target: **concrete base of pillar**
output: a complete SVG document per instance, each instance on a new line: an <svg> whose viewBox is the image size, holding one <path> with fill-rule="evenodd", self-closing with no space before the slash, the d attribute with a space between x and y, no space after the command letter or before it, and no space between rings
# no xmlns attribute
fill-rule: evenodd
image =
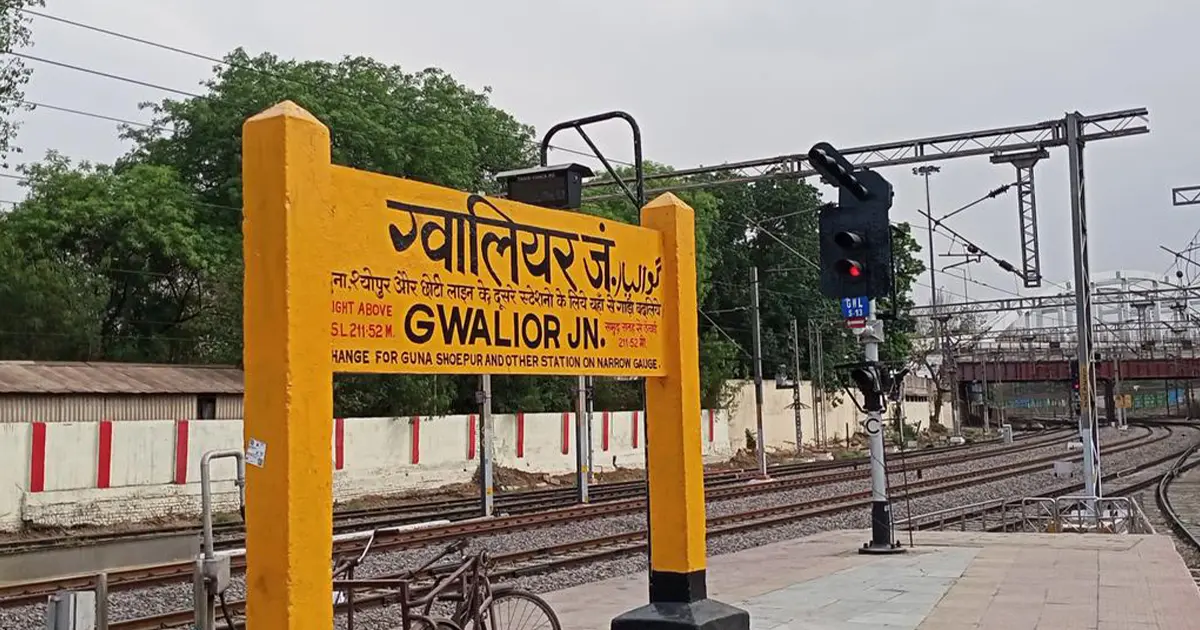
<svg viewBox="0 0 1200 630"><path fill-rule="evenodd" d="M650 604L625 613L613 619L611 623L611 630L682 630L686 629L707 630L750 630L750 616L746 611L715 600L705 599L690 603L664 603Z"/></svg>

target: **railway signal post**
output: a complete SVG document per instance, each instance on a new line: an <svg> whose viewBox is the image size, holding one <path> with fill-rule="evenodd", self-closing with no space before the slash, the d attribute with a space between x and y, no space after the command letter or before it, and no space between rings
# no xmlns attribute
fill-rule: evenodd
<svg viewBox="0 0 1200 630"><path fill-rule="evenodd" d="M884 340L883 322L876 318L873 299L866 320L866 326L861 328L860 338L864 345L865 365L852 369L851 376L863 396L866 416L862 426L867 435L870 461L872 539L860 548L860 553L896 553L904 551L895 540L888 491L888 483L885 460L883 412L886 406L885 395L890 388L890 379L886 379L879 363L879 346Z"/></svg>
<svg viewBox="0 0 1200 630"><path fill-rule="evenodd" d="M891 384L879 362L879 346L884 340L883 321L877 317L875 299L888 296L893 292L894 275L889 214L893 196L892 185L879 174L865 169L857 169L831 145L822 142L813 146L808 155L810 164L824 179L839 188L839 203L822 209L819 217L820 271L820 289L824 295L840 300L848 326L854 328L864 345L864 362L853 367L850 376L862 395L865 417L861 424L868 437L872 502L872 539L860 549L860 553L894 553L904 551L894 540L892 518L888 496L884 446L884 423L885 395Z"/></svg>

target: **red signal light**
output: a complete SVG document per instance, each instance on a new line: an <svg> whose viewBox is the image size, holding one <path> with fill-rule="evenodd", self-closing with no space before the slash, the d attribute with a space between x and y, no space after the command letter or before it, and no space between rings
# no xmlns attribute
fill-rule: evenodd
<svg viewBox="0 0 1200 630"><path fill-rule="evenodd" d="M854 279L860 279L865 273L865 269L858 261L847 259L842 259L837 262L836 268L839 273Z"/></svg>

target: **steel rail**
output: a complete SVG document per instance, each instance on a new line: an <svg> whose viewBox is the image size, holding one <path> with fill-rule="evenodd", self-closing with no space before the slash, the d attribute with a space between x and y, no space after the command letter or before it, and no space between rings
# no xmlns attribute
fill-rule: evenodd
<svg viewBox="0 0 1200 630"><path fill-rule="evenodd" d="M493 577L508 578L597 561L645 550L645 530L571 543L559 544L537 549L493 556L497 564L518 563L517 567L503 567ZM819 517L864 507L870 504L870 490L838 496L708 518L708 534L710 538L794 522L799 519ZM967 472L912 484L920 487L907 493L909 497L926 496L1041 470L1046 457L1031 462ZM182 609L163 614L110 623L111 630L156 630L178 626L191 620L194 611ZM1151 432L1109 447L1111 453L1146 445L1165 438L1169 435L1157 436ZM389 593L380 592L363 596L355 595L356 608L387 605ZM234 616L244 612L245 601L230 601L229 606ZM520 564L544 556L558 556L524 565ZM338 605L337 610L344 611L345 605Z"/></svg>
<svg viewBox="0 0 1200 630"><path fill-rule="evenodd" d="M377 537L376 549L400 550L414 548L464 536L491 535L551 527L566 522L638 513L645 510L645 497L634 496L589 504L579 504L547 510L483 519L464 520L422 529L382 532ZM707 489L706 496L710 501L787 490L800 487L813 487L850 481L867 477L870 471L856 466L848 471L778 478L758 483L721 486ZM127 590L183 581L191 579L194 563L185 561L138 567L125 571L109 571L109 591ZM0 588L0 608L36 601L60 589L82 588L91 583L92 575L79 575L9 584ZM1051 445L1069 436L1047 431L1052 439L993 449L982 453L968 452L917 464L930 468L1010 455ZM231 560L231 568L236 574L245 570L244 556L236 555ZM353 547L354 541L341 541L334 544L335 553ZM391 522L373 524L379 526L394 526ZM899 468L889 467L892 472L899 472ZM366 529L369 525L360 524L360 529ZM914 467L910 458L908 468ZM1007 467L992 468L1001 471Z"/></svg>

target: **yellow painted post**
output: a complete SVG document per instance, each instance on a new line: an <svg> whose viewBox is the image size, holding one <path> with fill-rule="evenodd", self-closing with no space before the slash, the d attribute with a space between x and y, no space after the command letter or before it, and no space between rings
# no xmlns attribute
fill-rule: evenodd
<svg viewBox="0 0 1200 630"><path fill-rule="evenodd" d="M244 237L245 284L244 288L245 438L247 453L246 557L247 563L247 626L255 630L329 629L333 627L331 570L332 538L332 466L331 462L332 374L331 343L328 333L330 287L325 259L332 208L330 196L330 143L328 129L302 108L287 100L247 120L243 127Z"/></svg>
<svg viewBox="0 0 1200 630"><path fill-rule="evenodd" d="M649 605L628 612L612 620L611 630L637 630L653 628L699 628L729 630L749 630L749 613L706 597L706 532L700 416L695 230L693 209L669 192L648 203L641 211L641 225L659 231L663 240L662 293L665 376L646 378L650 569Z"/></svg>

